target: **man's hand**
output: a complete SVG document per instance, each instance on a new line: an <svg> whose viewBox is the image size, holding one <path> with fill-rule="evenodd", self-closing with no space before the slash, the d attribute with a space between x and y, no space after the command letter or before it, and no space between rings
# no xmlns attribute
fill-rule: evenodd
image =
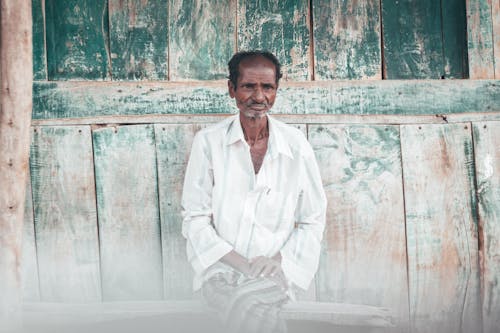
<svg viewBox="0 0 500 333"><path fill-rule="evenodd" d="M263 256L253 258L249 261L250 265L250 277L264 277L268 278L272 280L284 289L288 289L288 285L284 274L281 267L281 257L276 256L271 258Z"/></svg>

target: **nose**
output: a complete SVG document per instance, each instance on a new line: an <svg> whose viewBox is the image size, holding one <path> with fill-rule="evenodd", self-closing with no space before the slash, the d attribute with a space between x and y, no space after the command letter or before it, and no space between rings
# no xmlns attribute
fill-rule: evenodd
<svg viewBox="0 0 500 333"><path fill-rule="evenodd" d="M263 103L265 100L265 96L262 89L263 88L257 87L254 91L252 98L255 102L259 103Z"/></svg>

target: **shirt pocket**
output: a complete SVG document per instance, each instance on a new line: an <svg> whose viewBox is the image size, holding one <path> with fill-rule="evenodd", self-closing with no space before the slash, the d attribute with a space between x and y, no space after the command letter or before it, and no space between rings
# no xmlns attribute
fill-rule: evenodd
<svg viewBox="0 0 500 333"><path fill-rule="evenodd" d="M287 192L269 190L262 195L257 206L256 213L256 223L259 225L268 229L272 232L277 232L289 223L294 223L294 214L295 206L293 203L293 197L291 193Z"/></svg>

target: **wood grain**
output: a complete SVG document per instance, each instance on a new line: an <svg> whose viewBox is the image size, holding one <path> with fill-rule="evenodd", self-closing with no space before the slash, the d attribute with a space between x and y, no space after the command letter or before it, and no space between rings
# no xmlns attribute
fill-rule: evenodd
<svg viewBox="0 0 500 333"><path fill-rule="evenodd" d="M407 236L410 301L410 314L413 332L481 332L479 295L478 244L476 202L474 183L473 148L470 125L465 123L442 125L401 125L401 139L403 162Z"/></svg>
<svg viewBox="0 0 500 333"><path fill-rule="evenodd" d="M23 294L22 296L23 302L31 302L40 301L40 297L38 271L38 267L35 236L32 194L31 181L29 174L28 176L26 190L26 197L24 211L23 236L22 259L21 263L22 267L22 282Z"/></svg>
<svg viewBox="0 0 500 333"><path fill-rule="evenodd" d="M428 78L437 79L444 75L442 32L441 27L441 14L440 1L430 0L411 0L407 1L393 0L382 0L382 15L384 50L384 77L388 79L421 79Z"/></svg>
<svg viewBox="0 0 500 333"><path fill-rule="evenodd" d="M482 284L482 306L484 333L492 333L497 332L500 325L500 284L500 144L500 122L479 122L473 124L474 146L477 186L479 221L479 227Z"/></svg>
<svg viewBox="0 0 500 333"><path fill-rule="evenodd" d="M321 0L313 2L314 24L314 43L315 79L323 80L338 79L382 79L380 16L380 0L357 1Z"/></svg>
<svg viewBox="0 0 500 333"><path fill-rule="evenodd" d="M103 299L107 301L161 299L163 294L162 277L160 227L154 131L152 125L136 125L98 128L93 131L93 135L99 229L103 294Z"/></svg>
<svg viewBox="0 0 500 333"><path fill-rule="evenodd" d="M309 62L310 53L309 46L310 42L309 19L309 6L307 1L299 0L280 0L252 1L238 0L238 50L258 49L271 51L279 60L283 67L283 80L303 81L311 78L312 73Z"/></svg>
<svg viewBox="0 0 500 333"><path fill-rule="evenodd" d="M170 27L169 33L170 67L170 80L178 81L185 80L213 80L226 78L228 74L227 63L236 49L235 40L236 0L213 0L209 1L197 0L173 0L170 5L169 17Z"/></svg>
<svg viewBox="0 0 500 333"><path fill-rule="evenodd" d="M155 127L156 149L158 169L158 181L160 208L164 281L164 299L186 299L193 298L192 288L193 278L193 270L187 260L186 251L186 242L181 233L182 220L181 211L181 197L185 171L194 135L204 125L194 124L175 125L171 124L157 124Z"/></svg>
<svg viewBox="0 0 500 333"><path fill-rule="evenodd" d="M31 165L36 242L39 270L41 297L43 301L54 302L93 302L101 300L97 221L95 201L94 168L92 156L92 144L89 126L65 126L61 127L34 127L33 142L31 149Z"/></svg>
<svg viewBox="0 0 500 333"><path fill-rule="evenodd" d="M395 81L391 80L371 81L366 80L353 82L341 81L290 83L281 85L272 113L279 114L331 114L374 115L419 115L452 114L500 111L500 80L451 80ZM33 90L33 119L39 119L90 117L110 115L192 114L233 113L237 110L233 101L227 94L227 82L218 81L209 83L164 83L156 82L136 84L138 83L69 82L49 83L35 82Z"/></svg>
<svg viewBox="0 0 500 333"><path fill-rule="evenodd" d="M33 59L32 50L32 14L31 1L20 1L0 0L0 7L0 332L12 332L21 326L22 268L20 263L22 259L22 249L23 221L30 139L30 127L32 104Z"/></svg>
<svg viewBox="0 0 500 333"><path fill-rule="evenodd" d="M109 14L110 48L112 68L112 76L114 80L166 80L168 76L168 5L167 0L155 1L109 0Z"/></svg>
<svg viewBox="0 0 500 333"><path fill-rule="evenodd" d="M492 0L466 0L467 19L468 43L469 77L472 79L491 79L495 78L494 60L492 22Z"/></svg>
<svg viewBox="0 0 500 333"><path fill-rule="evenodd" d="M108 10L106 1L66 0L68 1L45 0L46 7L46 31L48 80L100 80L109 79L109 51L106 39L108 38Z"/></svg>
<svg viewBox="0 0 500 333"><path fill-rule="evenodd" d="M315 151L329 205L327 212L327 224L320 265L317 280L317 293L320 301L361 304L387 307L396 313L398 331L407 331L408 315L408 300L406 264L404 210L399 131L398 126L354 125L309 125L309 139Z"/></svg>
<svg viewBox="0 0 500 333"><path fill-rule="evenodd" d="M33 50L33 76L34 80L47 80L47 64L45 42L45 0L32 0L32 28Z"/></svg>

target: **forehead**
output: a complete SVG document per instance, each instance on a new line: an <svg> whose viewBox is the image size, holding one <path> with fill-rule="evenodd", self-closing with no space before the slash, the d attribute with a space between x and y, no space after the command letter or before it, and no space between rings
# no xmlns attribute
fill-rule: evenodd
<svg viewBox="0 0 500 333"><path fill-rule="evenodd" d="M258 78L268 80L275 82L276 78L276 67L272 61L264 57L260 56L255 57L247 58L241 61L239 65L239 74L238 81L250 79L254 78Z"/></svg>

